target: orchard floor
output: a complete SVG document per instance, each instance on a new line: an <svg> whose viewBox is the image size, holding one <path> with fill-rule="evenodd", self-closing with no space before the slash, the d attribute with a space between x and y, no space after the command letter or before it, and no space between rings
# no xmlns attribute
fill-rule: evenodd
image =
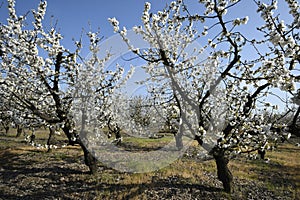
<svg viewBox="0 0 300 200"><path fill-rule="evenodd" d="M197 158L198 147L192 146L183 158L179 159L170 166L154 172L133 174L120 172L106 167L99 163L99 172L95 175L89 175L87 167L83 163L83 156L79 146L68 146L56 149L49 153L44 149L38 149L25 143L23 137L15 138L13 133L0 136L0 199L6 200L11 199L122 199L225 199L300 199L300 147L295 146L299 138L294 139L289 143L282 144L276 151L267 152L268 163L262 160L248 160L242 157L236 158L230 162L230 168L234 176L234 191L230 196L222 191L222 185L217 179L214 162L210 160L206 161Z"/></svg>

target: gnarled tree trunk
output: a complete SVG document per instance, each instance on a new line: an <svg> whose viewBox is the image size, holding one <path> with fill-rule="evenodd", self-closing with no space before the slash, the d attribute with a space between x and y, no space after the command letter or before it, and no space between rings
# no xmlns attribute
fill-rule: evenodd
<svg viewBox="0 0 300 200"><path fill-rule="evenodd" d="M80 144L81 147L84 152L84 159L85 163L89 168L90 175L91 174L96 174L98 168L97 165L97 161L96 159L90 151L89 153L89 151L86 147L81 141Z"/></svg>
<svg viewBox="0 0 300 200"><path fill-rule="evenodd" d="M67 137L68 139L68 144L70 145L74 145L79 143L77 142L76 141L76 134L73 132L71 132L72 128L72 123L68 120L67 120L62 128L62 129Z"/></svg>
<svg viewBox="0 0 300 200"><path fill-rule="evenodd" d="M85 164L89 167L90 173L91 174L95 174L97 171L97 161L96 159L91 152L90 153L86 146L82 141L82 140L74 130L73 131L71 134L70 130L72 130L72 125L70 122L66 122L64 127L62 129L68 138L71 145L79 144L84 153L84 160Z"/></svg>
<svg viewBox="0 0 300 200"><path fill-rule="evenodd" d="M109 131L109 135L115 134L115 140L114 142L116 145L120 145L122 141L121 130L121 128L117 125L119 124L115 124L113 127L111 124L111 120L113 119L109 118L108 121L107 126L108 124Z"/></svg>
<svg viewBox="0 0 300 200"><path fill-rule="evenodd" d="M233 177L228 167L229 160L225 155L225 154L224 150L215 147L213 150L213 154L217 167L217 171L218 179L223 183L224 191L228 193L231 193L232 191Z"/></svg>

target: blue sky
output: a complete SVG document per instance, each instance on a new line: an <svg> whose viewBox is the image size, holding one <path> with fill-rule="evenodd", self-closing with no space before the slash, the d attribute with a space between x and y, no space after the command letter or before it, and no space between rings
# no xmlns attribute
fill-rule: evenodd
<svg viewBox="0 0 300 200"><path fill-rule="evenodd" d="M125 26L130 28L137 24L141 23L140 17L143 11L146 0L110 0L106 1L100 0L86 0L82 1L76 0L49 0L46 14L46 20L45 25L49 25L50 20L52 15L58 22L57 26L64 37L64 41L68 47L72 39L72 38L79 39L83 27L86 31L89 31L89 23L90 23L93 31L97 31L100 27L100 35L106 38L114 34L112 28L107 19L110 17L115 17L120 20L122 26ZM16 0L17 15L23 15L29 10L37 8L39 1L37 0ZM168 1L164 0L155 0L151 2L154 11L165 6ZM4 4L0 10L0 21L5 22L7 15L7 11L6 7L8 3L4 0Z"/></svg>
<svg viewBox="0 0 300 200"><path fill-rule="evenodd" d="M120 22L120 26L126 26L129 30L135 25L141 24L140 18L144 8L144 4L147 0L111 0L106 1L100 0L87 0L83 1L75 0L49 0L44 24L49 27L51 16L53 17L54 24L57 19L57 27L65 38L63 41L67 48L71 48L73 44L72 42L72 38L78 39L79 38L83 28L87 31L89 31L89 24L90 22L93 32L100 28L100 34L106 38L114 35L113 30L107 19L110 17L116 17ZM233 12L228 11L228 17L239 17L250 16L249 25L253 30L253 25L257 25L259 21L261 21L258 15L253 15L257 9L256 6L252 0L243 0L234 10ZM32 9L36 9L39 2L38 0L16 0L17 15L23 15L28 11ZM155 12L156 11L164 8L171 0L148 0L151 4L151 11ZM198 3L198 0L184 0L192 14L203 10L203 6ZM0 8L0 21L4 23L7 17L6 0L3 0L2 8ZM280 0L279 7L281 14L287 12L286 6ZM244 26L243 28L248 28Z"/></svg>

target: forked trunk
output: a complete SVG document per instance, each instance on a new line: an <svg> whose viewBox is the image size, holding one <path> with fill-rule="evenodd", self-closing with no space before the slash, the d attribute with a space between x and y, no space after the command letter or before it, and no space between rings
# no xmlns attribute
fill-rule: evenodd
<svg viewBox="0 0 300 200"><path fill-rule="evenodd" d="M217 166L217 172L218 178L223 184L224 191L228 193L231 193L232 191L233 177L228 167L229 159L225 157L225 154L223 150L219 149L216 148L213 153L214 158Z"/></svg>
<svg viewBox="0 0 300 200"><path fill-rule="evenodd" d="M9 126L5 127L5 134L7 135L9 131Z"/></svg>

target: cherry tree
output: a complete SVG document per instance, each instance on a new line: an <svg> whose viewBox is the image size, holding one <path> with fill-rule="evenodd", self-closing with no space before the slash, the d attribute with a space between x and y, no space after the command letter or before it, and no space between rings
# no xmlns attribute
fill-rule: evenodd
<svg viewBox="0 0 300 200"><path fill-rule="evenodd" d="M171 133L174 135L176 142L176 146L178 149L182 149L183 147L182 135L182 131L179 129L182 128L181 117L181 113L179 108L176 103L172 101L173 102L168 102L162 106L162 110L165 121L164 127L164 131Z"/></svg>
<svg viewBox="0 0 300 200"><path fill-rule="evenodd" d="M180 117L183 125L182 134L197 140L202 147L212 155L216 162L218 178L222 182L226 192L231 192L233 177L228 167L229 158L238 154L248 154L270 148L272 141L276 141L280 136L281 132L274 131L276 127L283 126L276 121L271 124L262 118L265 110L277 111L279 105L267 102L273 93L273 89L277 88L291 95L295 91L297 78L296 73L299 69L299 12L299 6L296 1L286 0L293 20L287 25L279 19L280 15L275 15L277 1L273 1L269 4L257 2L258 11L265 23L257 29L258 38L252 38L241 26L246 26L249 16L239 16L233 19L228 19L227 12L234 12L234 8L243 1L235 0L199 0L200 5L204 10L203 14L191 13L183 0L172 1L164 10L154 13L150 12L151 4L146 2L142 18L143 26L137 26L132 29L149 44L150 48L140 49L132 46L126 35L126 28L120 29L118 20L114 18L110 20L115 32L119 33L127 44L130 50L148 63L144 67L147 72L157 84L150 92L161 101L166 101L166 94L175 99L180 110ZM188 49L196 41L202 42L203 48ZM256 27L251 28L255 31Z"/></svg>
<svg viewBox="0 0 300 200"><path fill-rule="evenodd" d="M104 63L108 61L110 56L109 52L104 58L98 58L97 54L100 50L98 46L100 39L97 32L90 31L85 34L89 42L87 46L90 51L90 55L87 59L81 56L81 52L84 47L84 36L75 42L75 50L71 51L63 46L61 42L63 38L61 34L53 28L48 29L43 26L43 21L47 5L47 1L41 1L37 10L32 10L33 21L30 27L27 18L30 13L20 17L16 13L14 0L8 0L8 7L9 17L6 23L1 23L0 36L0 45L1 91L10 96L17 105L16 109L23 113L27 113L37 119L49 125L51 132L51 127L60 124L63 131L67 137L70 145L79 144L84 152L85 164L88 165L91 173L95 173L97 169L96 160L92 154L91 154L80 136L80 132L76 126L76 116L80 116L85 102L83 99L88 98L92 94L97 104L97 108L94 107L98 117L112 101L109 99L115 87L120 83L126 81L126 78L121 78L125 70L118 66L112 70L106 70Z"/></svg>
<svg viewBox="0 0 300 200"><path fill-rule="evenodd" d="M128 118L129 119L127 123L127 124L131 124L132 127L131 130L136 130L133 132L140 136L145 137L157 137L156 135L162 128L161 118L158 116L154 106L152 100L147 97L140 96L136 96L128 100L129 102L129 107L127 112Z"/></svg>

